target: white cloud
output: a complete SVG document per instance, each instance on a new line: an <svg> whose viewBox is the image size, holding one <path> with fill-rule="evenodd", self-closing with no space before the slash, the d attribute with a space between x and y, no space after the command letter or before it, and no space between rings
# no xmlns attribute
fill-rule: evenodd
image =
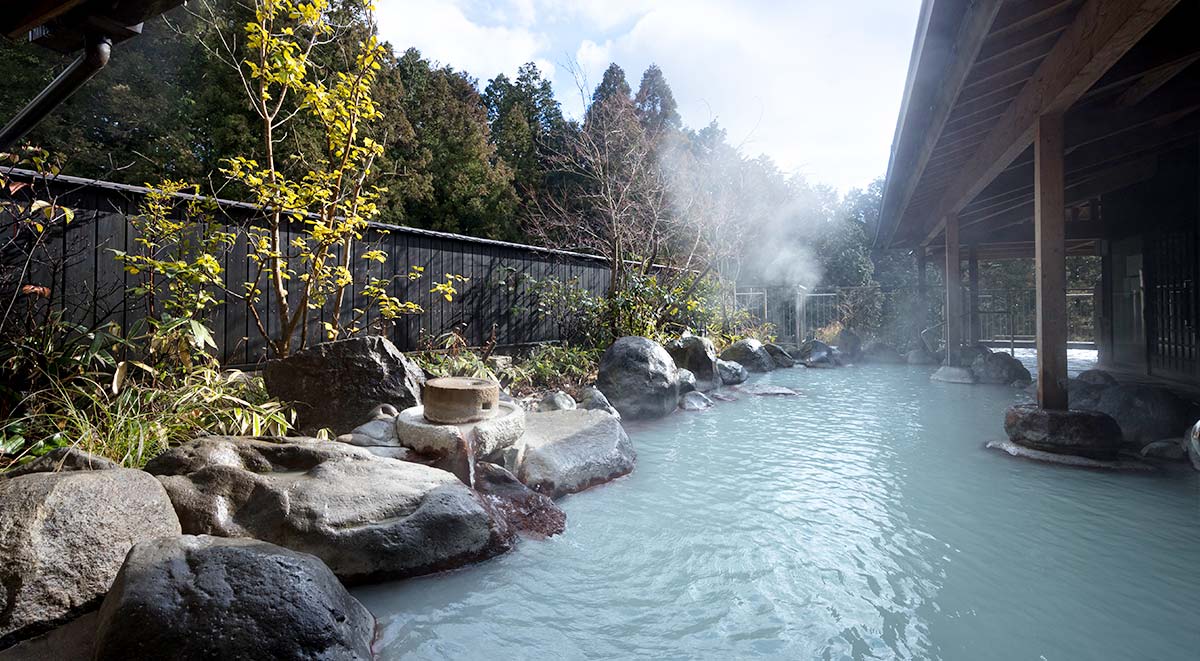
<svg viewBox="0 0 1200 661"><path fill-rule="evenodd" d="M426 57L467 72L485 82L499 73L513 75L522 63L538 60L549 65L549 60L538 55L550 44L544 35L521 26L487 25L471 21L461 8L451 3L422 2L418 0L383 0L377 8L377 19L381 36L399 51L415 46Z"/></svg>
<svg viewBox="0 0 1200 661"><path fill-rule="evenodd" d="M844 189L865 184L884 171L903 85L919 1L903 3L892 0L858 0L854 2L776 2L772 0L543 0L460 0L436 3L407 0L381 0L379 13L381 33L398 47L417 46L426 56L465 70L485 82L499 72L512 74L521 63L535 60L552 81L566 112L578 116L583 106L570 71L564 65L573 59L593 87L610 61L621 64L635 90L643 70L652 62L662 67L678 101L684 121L697 129L716 118L749 155L765 153L785 168Z"/></svg>

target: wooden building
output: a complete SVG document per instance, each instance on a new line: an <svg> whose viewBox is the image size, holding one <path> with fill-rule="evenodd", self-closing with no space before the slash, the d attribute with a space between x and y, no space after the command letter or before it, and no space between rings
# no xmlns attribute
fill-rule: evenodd
<svg viewBox="0 0 1200 661"><path fill-rule="evenodd" d="M921 259L944 261L947 277L947 362L953 365L971 312L962 308L961 259L1035 258L1037 293L1038 401L1045 408L1067 408L1066 255L1100 255L1103 259L1097 331L1101 365L1152 377L1200 385L1197 320L1198 235L1200 208L1200 0L924 0L895 137L875 248L912 250Z"/></svg>

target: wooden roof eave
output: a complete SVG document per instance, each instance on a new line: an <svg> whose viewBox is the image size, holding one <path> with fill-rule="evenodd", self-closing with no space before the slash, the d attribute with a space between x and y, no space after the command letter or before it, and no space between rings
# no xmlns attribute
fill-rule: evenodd
<svg viewBox="0 0 1200 661"><path fill-rule="evenodd" d="M951 17L957 6L946 0L924 0L900 113L894 137L875 241L876 248L890 247L902 214L909 203L974 62L1002 5L1002 0L983 0L971 4L955 22Z"/></svg>

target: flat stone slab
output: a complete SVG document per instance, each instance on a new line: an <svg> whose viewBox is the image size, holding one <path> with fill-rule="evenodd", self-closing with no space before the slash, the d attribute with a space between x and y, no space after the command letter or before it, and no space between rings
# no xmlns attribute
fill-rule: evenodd
<svg viewBox="0 0 1200 661"><path fill-rule="evenodd" d="M969 368L943 365L930 377L931 381L962 384L972 384L976 383L976 378Z"/></svg>
<svg viewBox="0 0 1200 661"><path fill-rule="evenodd" d="M736 387L737 390L746 394L758 396L783 397L792 397L799 396L800 393L792 389L781 386L766 384L751 384Z"/></svg>
<svg viewBox="0 0 1200 661"><path fill-rule="evenodd" d="M626 433L617 419L602 411L572 410L528 414L526 419L525 454L517 477L531 489L555 498L580 491L627 474L633 470L637 455Z"/></svg>
<svg viewBox="0 0 1200 661"><path fill-rule="evenodd" d="M1106 460L1043 451L1022 446L1008 440L996 440L985 443L986 448L1002 451L1011 456L1048 463L1072 467L1124 471L1150 471L1157 470L1154 466L1144 462L1124 459Z"/></svg>
<svg viewBox="0 0 1200 661"><path fill-rule="evenodd" d="M680 409L686 411L699 411L706 410L714 406L714 401L709 397L703 393L696 391L687 393L681 398L680 405Z"/></svg>

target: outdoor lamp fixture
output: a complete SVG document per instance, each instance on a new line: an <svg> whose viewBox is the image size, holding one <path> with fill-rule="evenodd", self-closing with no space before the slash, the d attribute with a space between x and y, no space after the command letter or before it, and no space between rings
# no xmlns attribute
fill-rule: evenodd
<svg viewBox="0 0 1200 661"><path fill-rule="evenodd" d="M113 45L140 34L144 21L182 4L184 0L34 0L23 9L13 8L0 18L0 32L10 39L27 39L31 42L66 55L83 49L84 52L8 122L0 132L0 151L6 150L31 130L55 108L80 88L108 63Z"/></svg>

